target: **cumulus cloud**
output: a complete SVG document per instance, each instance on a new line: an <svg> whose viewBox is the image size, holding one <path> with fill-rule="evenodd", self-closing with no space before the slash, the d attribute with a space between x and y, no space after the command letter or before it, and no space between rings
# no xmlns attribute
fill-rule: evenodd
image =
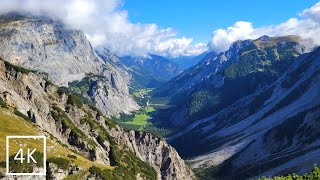
<svg viewBox="0 0 320 180"><path fill-rule="evenodd" d="M211 38L210 46L213 50L217 52L221 52L227 50L232 42L239 40L248 39L252 37L252 34L254 30L251 23L250 22L238 21L240 22L236 22L233 26L231 26L226 29L219 29L214 31L212 35L212 40Z"/></svg>
<svg viewBox="0 0 320 180"><path fill-rule="evenodd" d="M141 56L150 53L173 57L182 55L186 56L199 54L208 49L207 46L201 43L193 45L193 38L178 37L176 32L170 28L160 28L155 24L147 24L131 23L128 19L128 12L122 9L123 1L121 0L67 0L52 0L48 1L42 0L0 0L0 13L3 14L12 11L24 11L38 15L48 15L60 19L67 25L72 28L78 29L83 31L95 48L105 47L119 55L132 55Z"/></svg>
<svg viewBox="0 0 320 180"><path fill-rule="evenodd" d="M312 7L303 11L300 15L304 17L307 17L313 19L315 21L316 21L320 22L320 2L319 2Z"/></svg>
<svg viewBox="0 0 320 180"><path fill-rule="evenodd" d="M251 39L255 39L264 35L273 36L296 35L300 36L306 42L313 46L317 46L320 45L320 2L310 8L305 10L301 13L299 18L292 18L280 24L254 28L251 22L247 22L241 21L237 22L233 25L225 29L220 29L213 31L211 40L208 45L211 49L217 52L222 52L227 50L234 41L240 40Z"/></svg>

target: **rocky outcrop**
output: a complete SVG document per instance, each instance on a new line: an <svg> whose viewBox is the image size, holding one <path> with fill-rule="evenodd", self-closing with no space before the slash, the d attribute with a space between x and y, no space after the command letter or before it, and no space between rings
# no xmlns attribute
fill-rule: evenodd
<svg viewBox="0 0 320 180"><path fill-rule="evenodd" d="M92 102L108 116L115 116L121 113L129 113L140 108L129 94L128 85L131 77L124 69L115 65L114 60L115 56L110 55L105 59L101 59L95 52L83 32L69 29L59 22L46 17L38 17L24 14L14 13L0 16L0 57L14 64L46 74L52 81L59 85L68 86L69 82L80 81L89 74L99 75L105 77L104 81L94 87L95 91L91 95ZM100 92L102 88L107 88L109 92L109 96L102 95Z"/></svg>
<svg viewBox="0 0 320 180"><path fill-rule="evenodd" d="M47 73L53 81L59 85L68 85L68 83L76 80L80 80L84 77L86 73L91 73L98 74L103 72L104 62L96 56L89 42L81 31L69 30L65 28L63 24L48 18L31 16L14 13L0 16L1 32L0 44L1 49L0 56L10 62L27 68Z"/></svg>
<svg viewBox="0 0 320 180"><path fill-rule="evenodd" d="M131 142L134 152L142 159L148 162L151 162L152 166L156 169L161 179L172 179L170 180L178 179L182 179L186 180L191 179L196 179L193 173L186 164L185 162L180 160L181 159L179 155L174 148L173 148L166 142L164 140L147 133L131 131L129 134L129 141Z"/></svg>
<svg viewBox="0 0 320 180"><path fill-rule="evenodd" d="M114 128L111 132L118 142L124 143L140 158L145 161L149 162L152 166L157 171L158 175L162 179L178 180L183 179L195 179L195 176L191 170L185 162L180 160L181 158L174 148L173 148L163 139L156 137L149 133L140 132L132 131L124 133L121 131L116 131Z"/></svg>
<svg viewBox="0 0 320 180"><path fill-rule="evenodd" d="M1 60L0 63L0 96L10 107L22 113L49 134L71 149L94 162L110 166L121 166L122 162L128 160L138 163L137 158L148 164L156 170L158 179L193 179L194 175L175 150L163 140L150 134L135 132L127 132L107 119L94 107L82 103L76 96L67 93L49 81L42 78L30 71ZM143 174L136 174L137 177L144 178ZM123 156L131 159L122 159ZM65 174L62 171L59 176ZM130 155L131 151L135 156ZM145 164L145 168L149 168Z"/></svg>

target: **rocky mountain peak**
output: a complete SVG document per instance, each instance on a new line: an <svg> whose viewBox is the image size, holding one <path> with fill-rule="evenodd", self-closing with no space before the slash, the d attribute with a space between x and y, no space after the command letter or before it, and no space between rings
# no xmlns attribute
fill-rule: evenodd
<svg viewBox="0 0 320 180"><path fill-rule="evenodd" d="M58 85L67 86L71 83L76 81L80 82L88 75L95 75L104 79L102 86L96 87L99 83L93 83L91 89L95 91L91 93L85 92L83 93L91 95L88 99L100 109L102 110L105 115L112 116L116 116L122 113L128 113L139 108L137 104L132 98L129 93L128 86L131 76L127 73L125 69L116 63L117 57L108 51L105 51L103 58L97 55L83 32L66 28L61 22L47 17L33 16L28 14L14 13L10 13L5 15L0 16L0 47L1 49L0 56L11 63L17 65L43 73L47 74L49 79ZM89 86L89 83L84 86Z"/></svg>
<svg viewBox="0 0 320 180"><path fill-rule="evenodd" d="M271 37L268 37L270 36L264 35L260 37L259 36L258 40L265 40Z"/></svg>
<svg viewBox="0 0 320 180"><path fill-rule="evenodd" d="M70 82L82 79L86 73L91 73L98 74L102 72L104 63L101 59L97 57L90 43L82 32L79 31L66 29L63 24L47 17L32 16L28 14L26 15L19 13L8 13L10 14L0 16L0 20L1 24L0 29L0 35L1 48L0 57L5 59L14 64L20 65L24 67L47 73L53 81L60 85L66 85Z"/></svg>

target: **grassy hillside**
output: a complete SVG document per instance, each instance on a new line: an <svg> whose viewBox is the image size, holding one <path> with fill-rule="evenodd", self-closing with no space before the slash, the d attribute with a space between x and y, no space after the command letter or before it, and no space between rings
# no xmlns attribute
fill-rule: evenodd
<svg viewBox="0 0 320 180"><path fill-rule="evenodd" d="M75 153L66 147L52 136L45 132L41 130L38 126L27 121L21 117L15 115L9 110L4 108L0 108L0 121L1 119L0 128L0 149L5 152L6 136L15 136L19 135L24 136L40 136L47 135L47 160L57 158L63 159L70 164L81 167L85 170L89 169L92 166L97 166L101 168L111 170L115 168L113 167L104 165L93 162ZM29 147L36 148L42 153L43 145L37 141L31 139L27 139L22 142L27 143ZM20 147L17 143L13 143L14 141L10 139L10 150L9 155L12 156ZM6 161L6 153L0 153L0 161L2 165L0 169L0 172L3 173L5 172L5 168L2 163ZM58 160L54 162L59 163Z"/></svg>
<svg viewBox="0 0 320 180"><path fill-rule="evenodd" d="M80 155L71 150L65 145L46 132L42 131L38 126L30 122L25 119L14 114L14 110L7 108L0 108L0 149L5 152L6 136L14 135L29 136L36 136L43 135L47 136L47 162L55 164L61 169L67 170L72 167L77 167L81 170L77 173L66 177L66 179L77 179L88 176L105 179L119 179L123 178L130 179L136 176L136 172L149 179L156 179L156 172L146 163L137 158L133 153L126 148L120 149L116 143L111 138L111 143L114 150L113 155L116 162L116 166L109 166L88 160ZM14 155L19 148L21 144L28 144L28 147L39 149L42 154L43 144L31 139L21 141L10 141L10 158L13 158ZM0 173L5 174L5 153L1 153L0 154ZM18 142L20 143L13 143Z"/></svg>

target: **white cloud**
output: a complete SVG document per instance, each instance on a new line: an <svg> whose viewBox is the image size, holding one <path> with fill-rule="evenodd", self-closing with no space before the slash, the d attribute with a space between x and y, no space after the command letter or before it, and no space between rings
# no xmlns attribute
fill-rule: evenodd
<svg viewBox="0 0 320 180"><path fill-rule="evenodd" d="M301 16L307 17L313 19L315 21L316 21L320 22L320 2L319 2L312 7L303 11L301 14Z"/></svg>
<svg viewBox="0 0 320 180"><path fill-rule="evenodd" d="M213 31L211 40L208 45L213 51L219 52L226 51L232 43L238 40L255 39L259 37L264 35L273 36L294 35L298 35L304 40L309 43L311 42L313 46L320 45L320 3L318 3L310 8L305 10L300 14L300 18L292 18L281 24L254 28L251 22L247 22L241 21L237 22L233 25L225 29L220 29Z"/></svg>
<svg viewBox="0 0 320 180"><path fill-rule="evenodd" d="M155 24L139 24L131 23L128 19L128 12L122 9L123 0L117 0L49 0L0 0L0 12L1 14L13 11L26 11L38 15L48 15L59 19L72 28L75 28L84 31L92 44L96 47L104 47L108 48L119 55L143 55L150 53L173 57L181 55L197 55L208 49L207 46L201 43L194 45L192 44L193 40L192 38L178 37L176 32L170 28L160 28Z"/></svg>
<svg viewBox="0 0 320 180"><path fill-rule="evenodd" d="M240 22L236 22L233 26L231 26L226 29L220 29L216 30L213 32L212 37L210 44L209 44L212 49L217 52L221 52L226 50L229 48L230 44L237 40L242 40L251 38L254 30L251 23L250 22L238 21Z"/></svg>

